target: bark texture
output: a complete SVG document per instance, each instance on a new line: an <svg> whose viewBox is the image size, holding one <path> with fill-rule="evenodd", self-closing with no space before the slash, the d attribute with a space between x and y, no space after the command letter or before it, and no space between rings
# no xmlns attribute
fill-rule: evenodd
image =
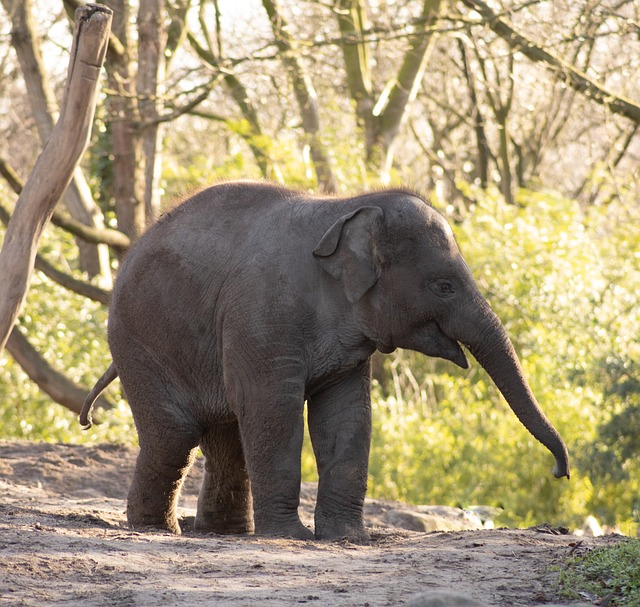
<svg viewBox="0 0 640 607"><path fill-rule="evenodd" d="M12 21L11 40L19 62L27 91L32 113L35 119L40 140L44 146L51 135L58 112L58 105L44 67L39 41L34 34L31 0L0 0ZM76 168L71 182L63 194L63 201L72 216L78 221L92 228L99 229L104 228L104 221L101 211L94 202L84 174L80 169ZM108 249L82 240L76 240L80 255L80 267L92 276L101 275L103 284L110 287L111 279Z"/></svg>
<svg viewBox="0 0 640 607"><path fill-rule="evenodd" d="M73 43L70 55L70 61L61 114L17 202L15 210L7 228L0 256L0 282L4 287L0 294L0 349L4 348L14 325L27 292L41 235L52 214L58 200L69 184L89 140L95 108L100 71L104 62L113 12L102 6L88 5L77 9Z"/></svg>

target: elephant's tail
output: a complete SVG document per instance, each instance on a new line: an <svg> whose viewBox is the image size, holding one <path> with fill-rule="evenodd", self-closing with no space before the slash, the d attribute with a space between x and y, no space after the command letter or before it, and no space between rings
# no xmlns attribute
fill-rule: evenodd
<svg viewBox="0 0 640 607"><path fill-rule="evenodd" d="M85 399L82 409L79 416L79 422L85 431L92 427L92 418L91 413L95 401L100 394L118 375L117 369L112 361L108 368L98 380Z"/></svg>

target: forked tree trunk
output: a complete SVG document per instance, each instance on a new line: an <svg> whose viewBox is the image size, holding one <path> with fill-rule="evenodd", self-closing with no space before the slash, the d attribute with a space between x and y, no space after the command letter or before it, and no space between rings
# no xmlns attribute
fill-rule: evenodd
<svg viewBox="0 0 640 607"><path fill-rule="evenodd" d="M25 84L32 113L35 120L41 143L45 145L52 132L58 110L57 102L44 69L39 43L33 32L31 0L0 0L12 21L11 40L19 62ZM80 169L76 168L73 179L63 195L63 201L69 212L75 219L90 227L98 229L104 228L104 219L99 208L94 202L84 174ZM100 275L103 286L107 287L111 286L111 277L108 247L76 239L79 252L80 268L91 276Z"/></svg>
<svg viewBox="0 0 640 607"><path fill-rule="evenodd" d="M343 39L342 47L349 90L355 102L359 126L364 131L368 165L371 171L377 172L383 182L388 181L394 155L394 145L410 106L419 90L427 63L436 39L436 34L433 28L439 17L444 0L424 0L420 20L420 25L408 38L409 45L397 73L390 80L378 96L373 89L372 60L365 34L367 20L364 0L334 0L334 5Z"/></svg>
<svg viewBox="0 0 640 607"><path fill-rule="evenodd" d="M100 71L104 62L113 12L102 5L84 5L76 11L74 36L61 114L17 202L15 210L6 231L0 256L0 283L3 287L0 293L0 351L4 347L12 330L27 292L41 235L49 220L60 197L70 183L74 172L88 144L94 115Z"/></svg>

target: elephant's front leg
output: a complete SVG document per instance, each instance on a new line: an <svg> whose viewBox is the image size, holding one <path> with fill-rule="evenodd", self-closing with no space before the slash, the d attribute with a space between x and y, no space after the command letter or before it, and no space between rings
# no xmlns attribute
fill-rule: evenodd
<svg viewBox="0 0 640 607"><path fill-rule="evenodd" d="M255 531L259 535L269 535L302 539L313 539L313 534L300 520L298 512L301 476L301 455L304 425L304 380L293 375L281 379L278 370L272 370L268 382L260 381L255 377L248 378L244 373L230 381L230 394L239 423L252 493ZM227 374L228 381L232 374Z"/></svg>
<svg viewBox="0 0 640 607"><path fill-rule="evenodd" d="M346 538L359 542L367 541L369 536L364 527L363 516L364 499L366 494L368 463L371 435L370 366L367 361L344 380L314 395L308 404L309 430L318 466L319 480L317 503L315 513L315 534L318 539L331 539Z"/></svg>

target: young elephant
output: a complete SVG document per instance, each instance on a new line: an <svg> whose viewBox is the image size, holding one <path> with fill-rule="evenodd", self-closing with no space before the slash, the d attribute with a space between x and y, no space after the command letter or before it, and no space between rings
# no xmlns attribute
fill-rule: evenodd
<svg viewBox="0 0 640 607"><path fill-rule="evenodd" d="M376 349L388 353L399 347L448 359L465 368L468 364L458 342L462 342L488 372L521 422L556 458L555 476L569 476L568 452L562 440L537 405L505 329L478 290L445 219L411 191L391 190L342 199L314 197L265 183L234 182L203 190L163 217L135 244L121 267L113 293L107 333L114 362L88 396L80 421L86 426L93 400L119 374L139 433L140 450L128 500L127 518L132 526L157 526L179 533L176 511L177 497L198 445L205 456L205 475L198 502L196 529L221 533L251 532L264 534L308 539L314 535L298 518L304 402L308 407L308 422L319 475L314 537L366 540L363 518L371 428L370 356Z"/></svg>

